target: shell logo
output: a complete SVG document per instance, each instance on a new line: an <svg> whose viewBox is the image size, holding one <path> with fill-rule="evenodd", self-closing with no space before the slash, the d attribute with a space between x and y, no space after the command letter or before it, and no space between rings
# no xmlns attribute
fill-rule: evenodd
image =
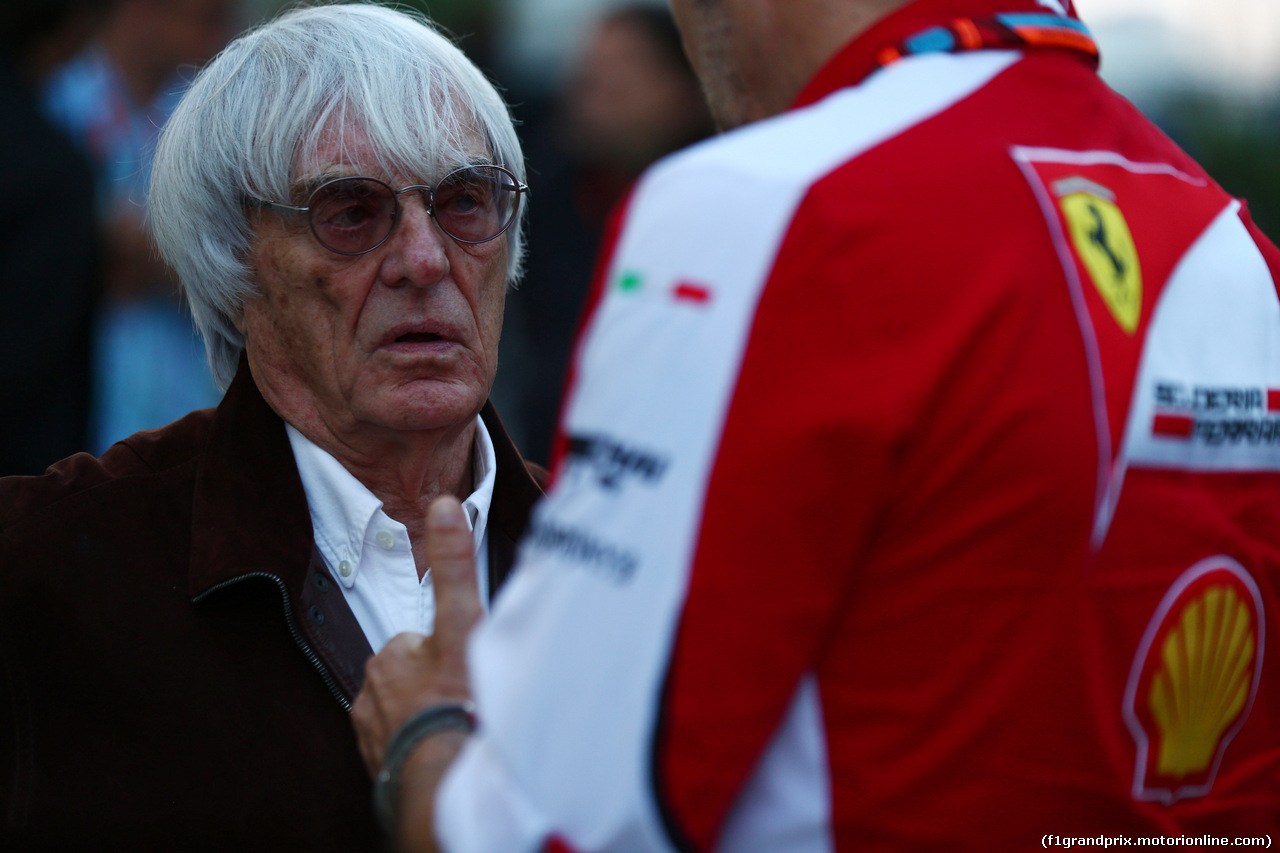
<svg viewBox="0 0 1280 853"><path fill-rule="evenodd" d="M1135 799L1167 802L1208 793L1228 744L1247 719L1260 680L1264 643L1264 613L1257 585L1244 567L1226 556L1213 556L1186 570L1167 592L1148 625L1133 662L1124 700L1125 720L1138 746L1133 793Z"/></svg>

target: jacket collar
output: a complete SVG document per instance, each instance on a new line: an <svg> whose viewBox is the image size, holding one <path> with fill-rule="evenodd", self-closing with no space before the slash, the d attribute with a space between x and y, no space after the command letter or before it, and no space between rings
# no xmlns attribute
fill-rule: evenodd
<svg viewBox="0 0 1280 853"><path fill-rule="evenodd" d="M533 505L541 498L547 479L547 471L540 466L524 461L506 430L491 401L487 401L480 413L494 446L497 469L488 522L489 550L489 588L491 601L507 577L514 563L517 544L526 530Z"/></svg>
<svg viewBox="0 0 1280 853"><path fill-rule="evenodd" d="M883 51L894 49L913 36L935 27L944 27L959 19L988 18L1003 14L1056 16L1078 24L1079 20L1071 0L915 0L886 15L851 41L826 63L802 90L792 107L802 107L814 103L841 88L857 84L883 65Z"/></svg>
<svg viewBox="0 0 1280 853"><path fill-rule="evenodd" d="M256 386L246 360L242 357L237 373L215 412L209 436L197 468L192 518L193 523L189 591L193 598L237 577L260 572L280 577L293 597L300 597L312 551L312 525L303 489L281 418L269 407Z"/></svg>

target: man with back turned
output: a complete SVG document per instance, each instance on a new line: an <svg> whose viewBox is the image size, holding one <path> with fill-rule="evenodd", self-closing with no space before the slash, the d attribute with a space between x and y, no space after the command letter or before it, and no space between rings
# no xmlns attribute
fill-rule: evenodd
<svg viewBox="0 0 1280 853"><path fill-rule="evenodd" d="M374 662L354 716L408 844L457 851L667 851L1024 850L1066 837L1280 836L1280 676L1276 622L1280 609L1280 256L1238 203L1096 75L1097 47L1067 0L672 0L688 51L727 134L655 165L631 194L580 343L552 488L527 537L514 584L471 642L469 672L457 662L460 637L398 638ZM447 541L456 506L435 507L437 583L465 605L466 541ZM474 699L479 726L471 736L456 704ZM462 748L433 797L437 776Z"/></svg>

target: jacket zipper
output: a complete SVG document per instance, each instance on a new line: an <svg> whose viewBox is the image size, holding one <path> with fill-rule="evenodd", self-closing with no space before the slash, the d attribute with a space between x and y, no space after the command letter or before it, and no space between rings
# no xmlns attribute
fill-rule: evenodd
<svg viewBox="0 0 1280 853"><path fill-rule="evenodd" d="M280 590L282 596L287 626L297 646L320 675L331 692L346 712L351 712L352 703L345 695L328 669L316 654L299 629L292 608L291 598L284 583L278 576L264 572L251 572L219 583L192 599L193 603L198 603L211 594L241 581L252 578L267 578L274 582Z"/></svg>

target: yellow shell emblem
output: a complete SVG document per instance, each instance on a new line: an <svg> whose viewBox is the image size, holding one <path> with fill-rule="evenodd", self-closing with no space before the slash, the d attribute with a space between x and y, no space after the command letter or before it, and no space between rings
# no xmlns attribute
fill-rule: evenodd
<svg viewBox="0 0 1280 853"><path fill-rule="evenodd" d="M1256 647L1250 610L1229 585L1212 586L1183 608L1180 621L1166 637L1162 650L1162 665L1155 673L1148 699L1161 735L1157 764L1159 773L1179 778L1206 770L1221 736L1242 710L1250 692L1252 668Z"/></svg>
<svg viewBox="0 0 1280 853"><path fill-rule="evenodd" d="M1228 742L1245 720L1260 676L1263 611L1253 578L1236 562L1221 556L1194 566L1169 590L1152 620L1135 661L1126 696L1126 716L1140 748L1134 793L1143 799L1173 800L1207 793Z"/></svg>
<svg viewBox="0 0 1280 853"><path fill-rule="evenodd" d="M1137 329L1142 307L1142 277L1136 246L1124 215L1102 187L1098 187L1099 192L1081 190L1068 193L1059 199L1071 243L1093 283L1115 320L1126 333L1133 334Z"/></svg>

